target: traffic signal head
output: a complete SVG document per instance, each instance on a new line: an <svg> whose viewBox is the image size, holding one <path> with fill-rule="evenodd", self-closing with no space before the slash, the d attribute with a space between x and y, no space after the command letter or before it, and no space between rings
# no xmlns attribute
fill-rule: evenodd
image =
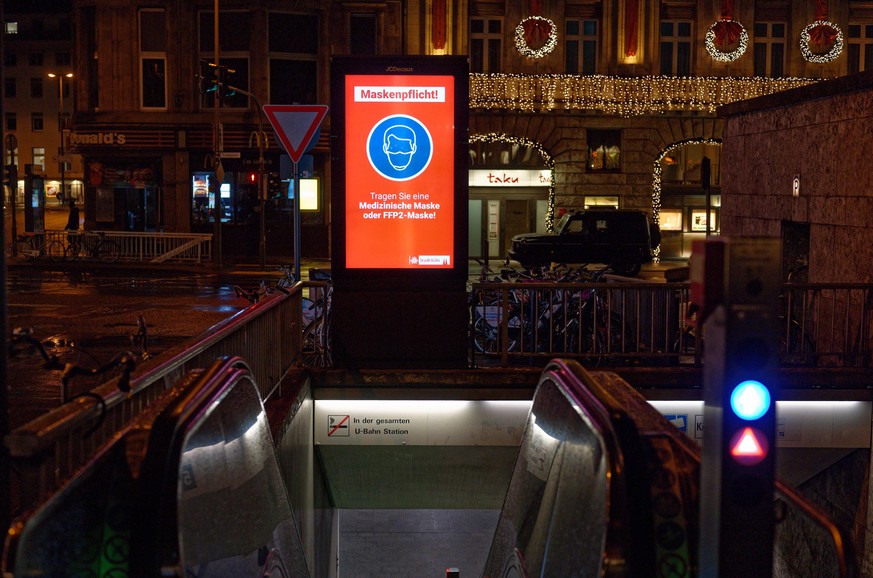
<svg viewBox="0 0 873 578"><path fill-rule="evenodd" d="M18 179L17 172L17 166L13 164L11 165L5 165L3 169L3 182L12 188L16 188Z"/></svg>
<svg viewBox="0 0 873 578"><path fill-rule="evenodd" d="M206 60L200 60L199 65L199 73L197 77L199 81L199 88L200 94L205 94L216 91L218 87L217 82L217 73L218 67L213 63Z"/></svg>
<svg viewBox="0 0 873 578"><path fill-rule="evenodd" d="M730 397L730 407L734 414L743 419L749 421L757 420L764 416L770 407L771 401L771 396L768 388L763 384L756 380L744 380L734 387Z"/></svg>
<svg viewBox="0 0 873 578"><path fill-rule="evenodd" d="M249 172L247 178L248 184L253 185L257 185L259 180L258 177L258 173L256 172Z"/></svg>

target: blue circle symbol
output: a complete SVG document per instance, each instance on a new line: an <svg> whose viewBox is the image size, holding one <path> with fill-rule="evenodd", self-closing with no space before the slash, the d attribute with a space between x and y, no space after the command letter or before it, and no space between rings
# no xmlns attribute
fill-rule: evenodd
<svg viewBox="0 0 873 578"><path fill-rule="evenodd" d="M771 402L771 397L768 388L758 381L754 380L747 380L738 384L734 389L730 397L730 404L734 414L743 419L749 421L760 419L769 410Z"/></svg>
<svg viewBox="0 0 873 578"><path fill-rule="evenodd" d="M374 170L387 179L397 181L407 181L420 175L428 166L433 156L433 143L431 135L423 123L412 116L399 114L386 117L375 124L369 133L366 146L368 159Z"/></svg>

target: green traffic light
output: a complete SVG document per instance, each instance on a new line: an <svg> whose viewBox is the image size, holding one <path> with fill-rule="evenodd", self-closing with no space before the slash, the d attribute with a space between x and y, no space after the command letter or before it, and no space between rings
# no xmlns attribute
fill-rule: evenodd
<svg viewBox="0 0 873 578"><path fill-rule="evenodd" d="M758 381L754 380L745 380L736 386L730 396L730 405L735 415L745 420L750 421L759 419L765 415L770 408L771 398L768 388Z"/></svg>

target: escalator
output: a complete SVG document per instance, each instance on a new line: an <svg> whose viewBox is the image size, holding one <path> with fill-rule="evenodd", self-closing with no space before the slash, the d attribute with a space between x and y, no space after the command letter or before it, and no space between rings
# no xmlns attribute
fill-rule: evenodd
<svg viewBox="0 0 873 578"><path fill-rule="evenodd" d="M229 358L183 378L111 440L64 488L13 526L5 543L3 570L16 576L205 576L264 577L343 576L352 565L346 560L338 567L335 505L314 448L312 391L301 389L279 422L280 432L268 417L250 371L239 358ZM642 396L614 373L589 373L573 361L552 361L541 374L511 473L482 575L491 578L517 578L533 576L690 577L698 574L699 448L661 416ZM846 536L785 487L777 486L777 504L796 506L824 532L822 543L831 545L819 556L832 576L852 576L853 559L848 553Z"/></svg>

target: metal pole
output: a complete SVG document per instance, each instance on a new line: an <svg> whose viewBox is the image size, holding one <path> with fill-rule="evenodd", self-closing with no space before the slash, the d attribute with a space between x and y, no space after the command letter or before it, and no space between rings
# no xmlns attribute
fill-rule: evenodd
<svg viewBox="0 0 873 578"><path fill-rule="evenodd" d="M300 187L299 164L293 161L294 189L294 256L294 273L296 281L300 279L300 261L301 257L300 240Z"/></svg>
<svg viewBox="0 0 873 578"><path fill-rule="evenodd" d="M7 270L4 250L0 260L0 327L4 340L4 351L0 358L0 441L10 432L10 425L8 401L7 357L6 350L8 345L7 316ZM7 489L0 492L0 531L6 534L11 522L12 511L10 493ZM11 457L4 443L0 443L0 487L9 488L11 483ZM0 204L0 239L6 243L5 228L5 202ZM15 207L14 200L17 189L17 183L11 184L13 202L10 204L12 213L12 230L15 234ZM5 138L0 144L0 155L5 165ZM0 34L0 60L4 54L4 34ZM4 3L0 2L0 22L5 22L3 7ZM3 99L0 99L0 118L4 118L3 113ZM4 79L3 69L0 67L0 82Z"/></svg>
<svg viewBox="0 0 873 578"><path fill-rule="evenodd" d="M64 130L65 122L63 98L63 74L58 74L59 84L59 104L60 114L59 118L60 146L60 150L61 158L60 162L61 182L61 186L60 190L65 200L66 200L65 178L65 168L66 162L64 158L65 154Z"/></svg>
<svg viewBox="0 0 873 578"><path fill-rule="evenodd" d="M257 139L259 150L259 178L258 193L260 210L259 251L261 270L265 269L266 242L265 231L265 211L266 193L264 149L265 143L265 137L262 126L260 109L257 114L258 118L258 132ZM255 98L256 105L260 108Z"/></svg>
<svg viewBox="0 0 873 578"><path fill-rule="evenodd" d="M214 116L213 139L213 174L215 181L213 185L214 194L213 198L214 240L214 260L219 270L222 268L221 207L220 195L221 183L218 175L221 165L219 135L220 118L219 107L219 96L221 88L219 85L214 92ZM219 0L214 0L214 62L216 66L216 75L220 69L219 64Z"/></svg>

